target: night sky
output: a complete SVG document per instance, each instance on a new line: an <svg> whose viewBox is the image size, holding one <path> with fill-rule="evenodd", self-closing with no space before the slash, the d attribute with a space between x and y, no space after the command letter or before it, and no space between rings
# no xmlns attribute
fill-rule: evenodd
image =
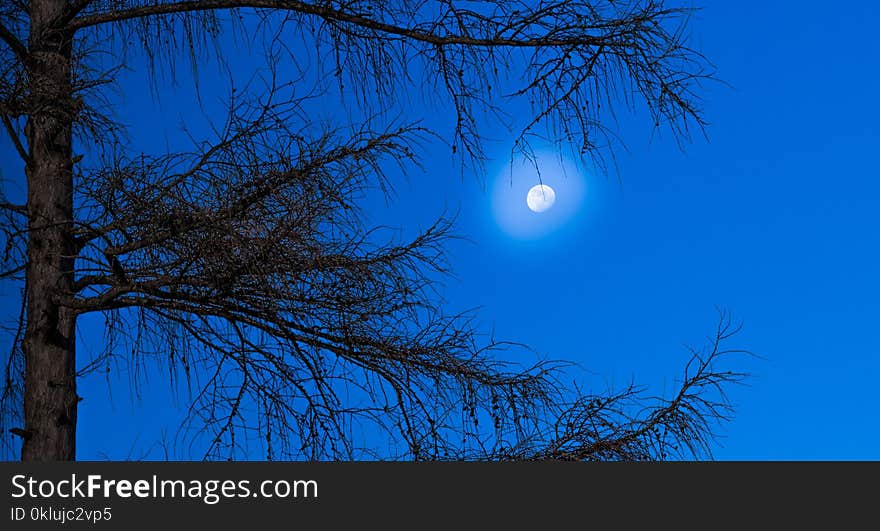
<svg viewBox="0 0 880 531"><path fill-rule="evenodd" d="M880 274L880 182L876 157L880 140L880 76L876 71L880 6L864 1L834 8L825 2L710 2L691 20L692 44L715 64L720 82L705 83L703 108L710 125L681 145L665 128L656 129L639 107L615 109L617 122L608 123L624 141L605 154L607 170L576 160L555 145L537 145L542 181L556 189L556 205L542 214L526 208L526 191L540 180L533 168L510 155L514 135L487 120L484 164L463 166L442 142L425 141L420 167L397 179L390 199L376 191L361 203L370 222L398 227L401 235L411 235L445 212L456 217L456 233L466 237L448 245L454 275L443 280L444 307L451 311L475 309L480 329L501 339L525 343L542 356L576 362L568 378L598 392L636 382L659 394L673 389L688 357L687 346L701 347L713 332L721 308L744 325L730 345L754 351L760 358L732 357L728 367L752 373L746 385L730 389L736 417L721 428L716 459L877 459L879 400L876 381L880 365ZM108 375L100 372L80 382L78 459L164 458L156 441L175 430L186 401L185 386L170 394L165 369L146 368L140 398L128 396L132 374L120 367ZM208 61L200 73L201 105L186 68L179 68L177 84L160 79L152 92L140 58L134 57L114 94L117 118L130 125L130 149L156 153L187 140L179 127L185 123L193 136L208 135L205 119L221 109L228 78ZM447 136L451 131L448 103L437 97L427 101L416 92L399 110L399 121L417 121ZM248 78L260 52L238 47L230 61L233 77ZM331 91L316 103L315 113L344 121L340 93ZM103 340L100 318L81 322L81 353ZM6 138L0 143L3 177L10 180L19 169ZM512 116L526 116L530 108L516 104L505 108ZM16 311L8 296L3 309Z"/></svg>

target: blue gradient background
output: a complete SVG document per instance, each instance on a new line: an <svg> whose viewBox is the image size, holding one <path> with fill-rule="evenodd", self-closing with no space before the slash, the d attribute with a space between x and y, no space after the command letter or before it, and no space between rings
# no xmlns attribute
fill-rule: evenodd
<svg viewBox="0 0 880 531"><path fill-rule="evenodd" d="M824 2L708 2L692 21L693 42L718 68L718 77L730 85L708 83L705 90L708 142L698 137L682 151L668 133L657 133L640 114L620 110L618 128L627 148L616 150L617 169L606 175L581 167L563 178L549 161L543 178L557 190L558 204L541 218L525 209L525 190L537 182L533 174L509 160L510 139L496 133L487 147L490 158L482 174L463 173L443 149L430 149L423 159L425 169L399 181L392 201L370 196L365 206L372 221L403 226L406 233L428 225L442 211L457 213L457 231L470 239L449 246L456 277L446 280L444 293L450 310L478 307L481 326L499 338L526 343L543 355L576 362L586 370L572 375L593 388L617 387L635 380L659 392L670 389L688 356L684 345L701 346L713 330L720 305L745 324L734 345L752 349L764 359L734 359L730 367L754 373L747 385L733 389L730 395L737 408L735 419L723 427L715 455L721 459L873 459L880 458L877 377L880 372L880 274L880 171L876 160L880 145L878 5L861 1L831 8ZM148 368L140 396L129 397L130 372L95 375L80 383L79 459L163 457L155 442L174 429L186 396L168 393L167 376ZM177 128L192 100L192 86L183 81L155 103L140 71L124 77L118 114L132 126L132 147L149 152L181 138ZM83 347L101 342L100 320L83 321ZM443 129L447 110L419 108L424 124ZM4 178L14 179L14 154L5 138L2 145ZM202 92L207 108L223 94ZM15 309L6 296L4 310Z"/></svg>

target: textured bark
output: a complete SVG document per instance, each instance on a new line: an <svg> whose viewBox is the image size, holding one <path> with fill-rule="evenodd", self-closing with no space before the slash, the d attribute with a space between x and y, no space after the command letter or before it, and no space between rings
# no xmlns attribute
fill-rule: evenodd
<svg viewBox="0 0 880 531"><path fill-rule="evenodd" d="M75 312L59 305L60 298L71 292L74 266L72 149L73 104L71 90L71 42L68 33L54 30L66 0L32 0L29 51L27 65L33 109L26 127L30 161L27 168L29 227L27 281L27 325L24 343L26 369L24 403L25 425L25 441L22 448L22 459L27 461L75 460L75 438L77 407L75 353Z"/></svg>

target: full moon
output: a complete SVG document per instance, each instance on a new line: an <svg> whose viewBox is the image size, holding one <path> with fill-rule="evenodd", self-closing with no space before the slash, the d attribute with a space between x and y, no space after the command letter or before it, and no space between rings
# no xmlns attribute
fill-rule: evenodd
<svg viewBox="0 0 880 531"><path fill-rule="evenodd" d="M539 184L532 187L529 191L527 195L526 201L529 209L537 213L544 212L553 206L556 198L555 192L549 185Z"/></svg>

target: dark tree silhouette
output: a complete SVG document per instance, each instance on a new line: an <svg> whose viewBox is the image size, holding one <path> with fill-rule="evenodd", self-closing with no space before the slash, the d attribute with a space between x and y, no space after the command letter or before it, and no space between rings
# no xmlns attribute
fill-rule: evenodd
<svg viewBox="0 0 880 531"><path fill-rule="evenodd" d="M21 308L13 314L2 399L6 450L18 436L23 460L72 460L76 457L77 381L109 357L154 352L196 384L186 425L209 459L241 455L244 440L259 436L267 458L344 459L358 458L643 460L710 455L714 426L731 412L723 390L744 375L715 368L734 329L725 315L707 351L695 352L675 395L653 399L635 387L593 396L561 384L565 364L541 362L529 367L509 361L507 345L479 336L467 314L447 315L433 291L437 274L448 271L442 247L452 228L445 217L411 241L388 238L365 224L356 202L365 188L393 185L390 167L413 168L422 142L437 133L391 119L385 110L420 88L448 102L455 111L455 132L444 137L462 161L482 161L481 115L504 112L506 103L521 97L532 104L533 116L515 133L514 151L528 155L535 135L559 141L599 161L609 139L606 110L613 104L638 104L657 126L666 124L679 140L703 126L696 89L710 73L706 61L686 45L687 10L667 7L663 1L353 0L5 0L0 8L0 117L16 154L25 162L26 203L17 205L2 197L4 247L2 280L21 286ZM104 59L124 66L130 51L144 54L152 74L162 74L188 55L197 67L201 53L223 58L229 35L246 38L255 30L265 37L270 76L230 96L227 116L212 138L195 141L191 150L146 156L119 141L125 130L112 120L112 99L103 88L114 83L116 72ZM319 111L300 87L325 74L354 98L364 122L317 128ZM103 357L76 361L77 318L91 312L105 315L109 339ZM284 80L277 65L297 54L292 38L308 41L328 62ZM364 445L362 433L384 442L378 455Z"/></svg>

